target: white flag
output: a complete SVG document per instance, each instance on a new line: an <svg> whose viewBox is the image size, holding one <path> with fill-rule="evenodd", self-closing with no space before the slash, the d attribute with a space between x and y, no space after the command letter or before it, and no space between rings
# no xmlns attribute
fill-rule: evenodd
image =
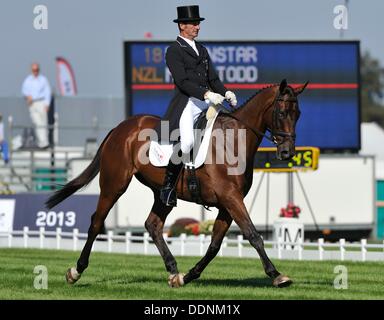
<svg viewBox="0 0 384 320"><path fill-rule="evenodd" d="M71 67L71 66L67 60L61 57L57 57L56 60L56 68L58 87L59 91L62 96L72 96L77 94L77 90L75 78L74 73Z"/></svg>

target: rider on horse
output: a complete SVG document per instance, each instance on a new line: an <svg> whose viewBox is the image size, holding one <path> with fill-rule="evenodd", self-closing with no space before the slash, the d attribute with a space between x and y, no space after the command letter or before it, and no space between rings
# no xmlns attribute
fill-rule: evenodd
<svg viewBox="0 0 384 320"><path fill-rule="evenodd" d="M235 107L238 102L234 93L226 89L216 73L206 48L193 40L197 37L200 29L200 21L205 20L199 16L199 7L196 5L177 7L178 18L172 21L178 24L180 33L175 42L171 44L166 53L166 63L173 77L175 85L175 94L169 106L164 119L169 121L169 131L180 128L180 147L182 155L175 149L167 167L164 183L160 191L160 198L167 206L176 206L177 199L175 189L176 182L183 166L183 161L174 161L178 157L185 159L188 157L194 143L193 126L194 122L202 111L208 108L211 104L216 105L221 104L225 98L230 102L231 106Z"/></svg>

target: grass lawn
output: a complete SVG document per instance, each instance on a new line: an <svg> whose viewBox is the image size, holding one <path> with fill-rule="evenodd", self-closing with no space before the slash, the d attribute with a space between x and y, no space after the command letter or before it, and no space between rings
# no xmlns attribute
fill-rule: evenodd
<svg viewBox="0 0 384 320"><path fill-rule="evenodd" d="M200 278L179 289L170 289L167 284L167 273L160 256L112 254L95 252L91 254L90 265L76 284L70 287L65 281L65 273L68 267L74 266L79 256L79 252L29 249L0 249L0 299L167 299L220 299L246 300L273 299L384 299L384 263L380 262L316 261L273 260L278 270L292 278L294 284L287 288L279 289L272 286L269 278L265 275L259 259L216 257L206 269ZM37 275L32 272L37 265L45 265L48 271L48 290L38 290L34 288L34 280ZM333 269L339 265L346 266L348 273L348 289L336 290L333 285L336 274ZM180 272L186 272L201 258L197 257L176 257Z"/></svg>

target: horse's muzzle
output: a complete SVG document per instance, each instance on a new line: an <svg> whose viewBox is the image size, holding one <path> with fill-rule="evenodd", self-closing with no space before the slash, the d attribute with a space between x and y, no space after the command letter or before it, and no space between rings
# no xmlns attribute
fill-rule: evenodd
<svg viewBox="0 0 384 320"><path fill-rule="evenodd" d="M295 147L292 141L284 141L282 144L278 145L277 150L277 159L280 160L288 160L292 158L295 154Z"/></svg>

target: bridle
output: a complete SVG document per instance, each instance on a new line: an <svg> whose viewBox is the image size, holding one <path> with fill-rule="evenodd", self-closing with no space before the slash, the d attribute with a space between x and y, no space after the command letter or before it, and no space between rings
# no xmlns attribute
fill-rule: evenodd
<svg viewBox="0 0 384 320"><path fill-rule="evenodd" d="M298 101L296 97L291 97L285 100L282 98L280 93L278 90L278 93L273 103L274 103L273 116L272 130L270 130L272 138L273 137L275 141L277 136L278 137L285 137L292 138L294 141L296 138L296 134L294 133L290 133L282 131L279 131L279 123L278 118L280 109L276 106L279 106L278 101L287 102L297 103Z"/></svg>
<svg viewBox="0 0 384 320"><path fill-rule="evenodd" d="M273 105L272 124L272 128L266 128L271 133L268 135L258 130L253 128L245 123L244 121L238 118L231 113L226 113L226 115L230 117L235 119L241 123L248 129L252 132L257 136L263 136L277 146L278 144L277 137L290 138L294 140L296 139L296 133L290 133L279 130L279 123L278 118L280 110L278 102L292 102L297 103L298 101L296 97L291 97L284 100L279 90L278 90L276 95L273 101L269 106ZM222 105L221 106L227 110L227 108Z"/></svg>

